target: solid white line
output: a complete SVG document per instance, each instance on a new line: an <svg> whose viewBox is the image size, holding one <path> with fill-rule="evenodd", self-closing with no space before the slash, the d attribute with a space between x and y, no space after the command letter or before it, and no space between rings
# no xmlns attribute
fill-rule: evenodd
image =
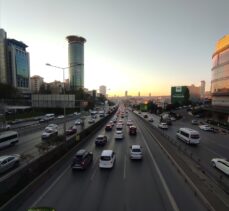
<svg viewBox="0 0 229 211"><path fill-rule="evenodd" d="M151 152L147 143L145 140L145 139L143 136L143 140L145 144L151 158L155 167L156 171L159 176L159 178L162 184L167 195L172 207L174 211L179 211L179 209L175 201L175 200L170 191L168 185L167 185L165 180L158 166L152 153Z"/></svg>
<svg viewBox="0 0 229 211"><path fill-rule="evenodd" d="M45 196L57 183L64 175L67 171L68 169L69 171L69 165L61 174L58 178L57 176L57 178L44 192L32 205L31 207L36 207L36 206Z"/></svg>
<svg viewBox="0 0 229 211"><path fill-rule="evenodd" d="M124 158L124 168L123 179L127 178L126 177L126 155Z"/></svg>

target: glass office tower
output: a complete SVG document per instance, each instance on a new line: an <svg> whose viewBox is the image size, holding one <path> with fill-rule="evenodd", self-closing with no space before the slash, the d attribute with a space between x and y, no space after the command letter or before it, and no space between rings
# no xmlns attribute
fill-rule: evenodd
<svg viewBox="0 0 229 211"><path fill-rule="evenodd" d="M72 35L66 37L66 38L68 41L68 56L69 74L69 78L70 88L74 90L76 90L82 88L83 90L84 86L84 44L86 41L86 39L85 38Z"/></svg>
<svg viewBox="0 0 229 211"><path fill-rule="evenodd" d="M216 45L216 49L212 57L212 77L211 84L212 104L214 106L219 106L228 107L229 110L229 35L226 35L218 41Z"/></svg>

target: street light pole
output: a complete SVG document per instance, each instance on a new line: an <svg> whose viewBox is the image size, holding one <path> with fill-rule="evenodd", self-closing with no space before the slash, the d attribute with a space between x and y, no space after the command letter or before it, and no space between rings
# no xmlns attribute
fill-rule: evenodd
<svg viewBox="0 0 229 211"><path fill-rule="evenodd" d="M65 69L69 68L70 67L65 67L65 68L57 66L52 65L48 63L45 64L48 66L53 67L58 69L62 69L63 73L63 88L64 100L63 104L64 116L64 129L63 127L64 133L63 131L64 137L64 141L66 141L66 113L65 98L65 84L64 79L65 81L65 75L64 73Z"/></svg>
<svg viewBox="0 0 229 211"><path fill-rule="evenodd" d="M79 66L84 65L79 63L75 64L71 65L72 66L64 67L56 66L49 63L46 63L47 66L53 67L58 69L62 69L63 73L63 87L64 91L63 89L64 99L65 97L65 85L64 80L65 76L64 73L65 69L68 69L75 66ZM65 135L66 129L66 117L65 119L66 115L66 111L65 100L64 103L63 107L64 111L64 139L66 142L66 133Z"/></svg>

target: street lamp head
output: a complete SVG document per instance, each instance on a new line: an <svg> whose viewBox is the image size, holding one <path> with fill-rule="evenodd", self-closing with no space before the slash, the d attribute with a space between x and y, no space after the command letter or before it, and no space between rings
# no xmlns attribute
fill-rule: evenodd
<svg viewBox="0 0 229 211"><path fill-rule="evenodd" d="M46 63L47 66L51 66L51 64L50 63Z"/></svg>

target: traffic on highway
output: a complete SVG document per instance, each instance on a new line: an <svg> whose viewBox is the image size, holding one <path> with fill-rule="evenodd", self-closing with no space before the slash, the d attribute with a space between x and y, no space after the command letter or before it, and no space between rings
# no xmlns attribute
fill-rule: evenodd
<svg viewBox="0 0 229 211"><path fill-rule="evenodd" d="M38 207L51 207L57 210L182 210L214 210L215 204L222 203L219 210L224 210L228 206L227 195L225 189L229 183L227 168L222 167L223 162L225 166L229 165L224 159L228 154L228 146L224 144L228 139L228 135L201 130L198 124L193 124L188 115L179 120L174 119L170 124L161 121L161 117L150 113L135 111L121 104L116 111L99 130L94 131L86 140L78 144L57 162L51 173L40 186L27 197L16 208L20 211ZM11 155L11 165L1 175L3 180L10 173L17 170L20 161L23 166L27 162L19 157L29 152L34 159L40 156L36 148L37 144L64 134L67 136L66 141L79 133L105 117L102 115L93 113L81 118L75 116L53 119L47 123L41 123L24 131L18 131L18 142L13 146L5 147L0 150L1 157L5 158L5 154ZM194 174L196 162L202 167L206 175L216 181L223 176L224 189L220 190L216 201L210 201L207 195L201 192L200 179L196 179ZM63 129L65 119L66 127L65 134ZM207 179L204 183L211 184ZM163 122L167 127L161 127ZM189 169L187 171L187 163L182 162L188 162Z"/></svg>

